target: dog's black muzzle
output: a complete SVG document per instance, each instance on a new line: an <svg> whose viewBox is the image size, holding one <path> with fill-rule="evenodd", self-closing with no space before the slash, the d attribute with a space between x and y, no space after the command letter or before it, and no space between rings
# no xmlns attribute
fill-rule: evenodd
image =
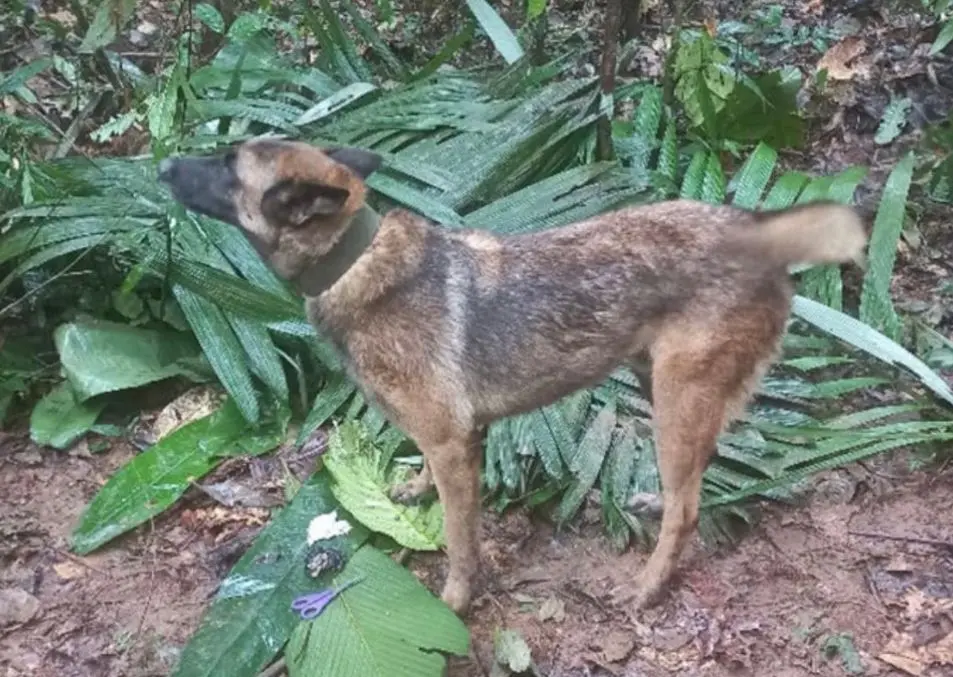
<svg viewBox="0 0 953 677"><path fill-rule="evenodd" d="M158 179L168 185L176 199L189 209L231 224L238 226L237 210L235 206L235 198L239 189L239 183L228 155L227 156L195 157L167 158L160 162Z"/></svg>

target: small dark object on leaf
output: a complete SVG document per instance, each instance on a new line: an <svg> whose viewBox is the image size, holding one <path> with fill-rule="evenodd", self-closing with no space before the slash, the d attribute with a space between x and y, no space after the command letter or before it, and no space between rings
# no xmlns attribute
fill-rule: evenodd
<svg viewBox="0 0 953 677"><path fill-rule="evenodd" d="M344 558L341 552L335 549L315 544L309 549L306 561L306 566L308 574L313 578L317 578L323 573L327 571L339 571L343 566L344 562Z"/></svg>

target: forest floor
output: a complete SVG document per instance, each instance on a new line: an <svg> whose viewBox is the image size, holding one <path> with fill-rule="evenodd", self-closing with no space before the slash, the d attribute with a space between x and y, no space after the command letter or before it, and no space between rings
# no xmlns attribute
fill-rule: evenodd
<svg viewBox="0 0 953 677"><path fill-rule="evenodd" d="M608 546L596 517L562 534L522 510L487 514L484 526L482 587L468 618L473 647L471 658L453 660L448 677L485 677L492 664L494 630L503 627L519 630L528 642L541 675L552 677L774 676L904 675L949 676L953 667L953 468L911 472L903 455L823 475L806 504L794 507L767 506L757 527L736 546L709 550L695 540L685 555L671 591L656 607L637 614L615 596L644 564L646 553L637 549L618 556ZM68 537L85 504L108 477L135 452L122 446L92 456L82 444L70 454L37 449L23 437L7 436L0 444L0 561L11 563L0 572L0 677L142 677L166 675L197 624L217 586L268 517L262 508L223 507L197 489L155 522L89 556L78 557L68 552ZM443 554L413 555L408 565L431 589L438 591L446 563ZM228 482L254 493L260 473L255 461L230 466L204 483Z"/></svg>
<svg viewBox="0 0 953 677"><path fill-rule="evenodd" d="M671 591L657 607L637 614L614 598L647 559L643 549L618 555L611 551L596 520L584 519L578 529L561 533L522 510L487 514L484 529L482 589L467 620L473 639L473 656L451 662L450 677L483 677L490 673L494 629L504 626L521 630L543 677L770 676L902 675L953 676L953 467L913 471L907 454L897 455L819 476L809 499L797 506L765 505L759 523L734 546L709 551L694 540ZM218 583L269 517L266 507L225 507L197 489L156 521L84 558L68 552L68 538L85 505L110 475L136 452L123 443L96 454L84 443L67 453L35 448L24 433L8 433L0 443L0 677L142 677L167 674L200 619ZM811 41L847 29L861 40L840 63L850 77L834 82L814 116L808 145L798 154L785 155L792 168L829 173L857 164L872 168L858 196L875 204L887 172L903 152L919 144L922 128L945 117L953 107L953 66L949 59L928 61L925 54L934 36L889 3L786 1L782 28L765 30L781 42L759 51L763 66L796 65L810 71L824 54ZM893 293L900 307L946 333L953 322L949 300L953 247L948 209L919 204L919 223L902 241ZM568 45L597 46L600 20L596 2L557 2L552 24ZM884 107L891 96L910 96L913 110L904 133L887 147L872 141ZM655 9L647 18L644 36L630 66L634 75L645 75L662 64ZM227 481L254 490L264 459L222 467L208 482ZM446 561L444 555L413 555L408 565L432 590L439 590ZM707 18L737 19L737 4L714 3ZM769 3L752 2L741 15L751 16Z"/></svg>

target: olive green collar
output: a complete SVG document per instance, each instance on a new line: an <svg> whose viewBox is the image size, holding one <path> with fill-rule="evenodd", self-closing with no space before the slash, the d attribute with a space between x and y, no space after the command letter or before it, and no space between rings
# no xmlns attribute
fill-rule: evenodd
<svg viewBox="0 0 953 677"><path fill-rule="evenodd" d="M334 285L353 265L360 256L367 250L377 233L380 223L380 216L366 204L353 217L348 228L328 253L313 263L296 278L295 285L301 294L308 297L317 297Z"/></svg>

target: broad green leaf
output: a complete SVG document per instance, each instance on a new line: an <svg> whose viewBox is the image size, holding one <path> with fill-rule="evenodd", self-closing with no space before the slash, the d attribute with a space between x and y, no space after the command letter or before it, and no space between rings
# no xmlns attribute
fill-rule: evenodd
<svg viewBox="0 0 953 677"><path fill-rule="evenodd" d="M953 41L953 18L947 19L930 49L930 55L934 56L945 49L950 42Z"/></svg>
<svg viewBox="0 0 953 677"><path fill-rule="evenodd" d="M437 550L443 543L443 507L438 501L426 506L406 506L395 503L388 496L395 479L395 473L386 474L380 467L380 451L370 439L360 423L352 420L343 422L331 435L324 461L326 467L333 477L332 491L340 504L371 530L386 534L405 547L417 550Z"/></svg>
<svg viewBox="0 0 953 677"><path fill-rule="evenodd" d="M725 138L744 143L762 142L778 149L801 146L804 137L805 123L799 112L797 95L801 87L802 76L796 67L780 70L775 70L752 79L740 75L739 85L733 88L718 115L718 126ZM729 69L728 76L733 75L734 71Z"/></svg>
<svg viewBox="0 0 953 677"><path fill-rule="evenodd" d="M914 374L923 385L949 404L953 404L953 392L943 379L918 358L894 341L871 327L843 313L801 296L795 296L792 307L793 313L821 330L830 334L888 364L905 368Z"/></svg>
<svg viewBox="0 0 953 677"><path fill-rule="evenodd" d="M18 91L32 78L48 68L53 64L53 59L49 58L39 58L31 61L9 72L3 74L2 79L0 79L0 95L9 95Z"/></svg>
<svg viewBox="0 0 953 677"><path fill-rule="evenodd" d="M524 53L515 35L492 6L485 0L465 0L475 17L496 48L508 63L514 63L523 57Z"/></svg>
<svg viewBox="0 0 953 677"><path fill-rule="evenodd" d="M887 179L870 238L868 249L869 267L865 275L861 294L860 319L870 325L895 338L899 335L900 325L891 300L890 287L899 239L903 228L908 194L917 157L911 151L898 163Z"/></svg>
<svg viewBox="0 0 953 677"><path fill-rule="evenodd" d="M534 19L540 16L545 12L547 4L547 0L527 0L527 19L530 20Z"/></svg>
<svg viewBox="0 0 953 677"><path fill-rule="evenodd" d="M71 384L77 398L81 401L100 394L132 388L177 376L183 376L194 381L206 381L210 374L196 343L190 336L176 332L143 329L101 320L82 320L58 326L54 333L54 338L64 372Z"/></svg>
<svg viewBox="0 0 953 677"><path fill-rule="evenodd" d="M147 450L136 456L112 476L87 506L73 535L72 547L75 552L86 554L159 514L174 503L190 485L211 470L223 456L265 453L281 443L288 420L288 413L280 410L258 430L251 428L230 399L222 408L206 417L187 424L169 434Z"/></svg>
<svg viewBox="0 0 953 677"><path fill-rule="evenodd" d="M176 112L179 100L179 89L182 78L179 68L175 68L170 76L162 82L163 86L161 90L151 95L147 101L147 118L149 133L155 140L163 140L173 134L175 126Z"/></svg>
<svg viewBox="0 0 953 677"><path fill-rule="evenodd" d="M223 33L225 29L225 21L218 9L211 4L203 2L195 5L192 10L195 17L209 28L216 33Z"/></svg>
<svg viewBox="0 0 953 677"><path fill-rule="evenodd" d="M330 477L325 471L311 477L297 492L289 505L277 513L222 582L198 629L182 652L173 677L255 677L277 653L302 621L290 608L292 600L302 594L329 587L333 574L325 571L316 581L306 571L307 538L308 524L315 517L339 508L330 491ZM349 534L328 540L324 545L339 549L345 557L352 555L367 539L368 531L344 514L339 514L338 519L347 519L353 525Z"/></svg>
<svg viewBox="0 0 953 677"><path fill-rule="evenodd" d="M78 49L79 53L90 53L107 46L116 38L117 32L133 15L136 5L135 0L101 0L96 12Z"/></svg>
<svg viewBox="0 0 953 677"><path fill-rule="evenodd" d="M79 401L68 381L57 386L35 405L30 418L30 438L36 444L42 446L51 446L58 449L65 449L91 429L105 405L105 401Z"/></svg>
<svg viewBox="0 0 953 677"><path fill-rule="evenodd" d="M285 655L291 677L329 676L340 677L441 677L445 672L445 655L466 656L469 649L469 633L464 622L418 581L414 575L375 548L365 545L352 556L344 570L334 581L335 586L357 579L361 581L346 590L314 621L299 624L292 634Z"/></svg>
<svg viewBox="0 0 953 677"><path fill-rule="evenodd" d="M245 352L240 342L222 310L203 297L179 285L173 285L173 292L216 374L243 414L251 422L256 422L260 414L258 397L254 387Z"/></svg>
<svg viewBox="0 0 953 677"><path fill-rule="evenodd" d="M769 192L762 205L762 209L782 209L790 206L794 203L805 186L809 181L809 177L799 172L787 172L778 179Z"/></svg>

